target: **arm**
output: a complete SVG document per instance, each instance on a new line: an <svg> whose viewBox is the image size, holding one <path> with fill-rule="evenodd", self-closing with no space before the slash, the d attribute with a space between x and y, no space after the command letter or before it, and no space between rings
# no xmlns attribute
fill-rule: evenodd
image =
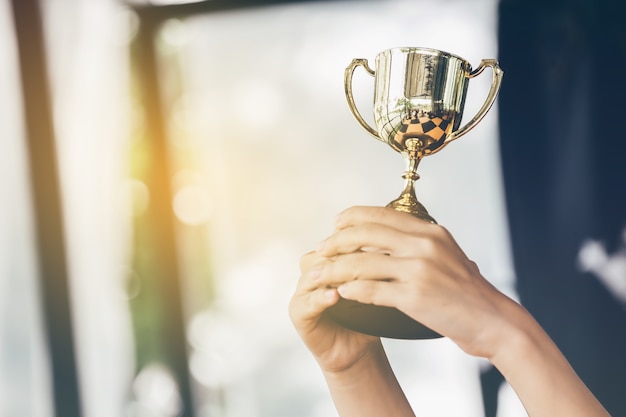
<svg viewBox="0 0 626 417"><path fill-rule="evenodd" d="M327 307L337 302L339 296L336 288L329 288L321 279L321 272L331 260L314 253L308 253L302 259L301 266L302 274L289 306L290 316L298 332L320 366L339 414L345 417L378 417L387 415L397 417L414 417L413 412L390 366L379 338L350 331L337 325L322 314Z"/></svg>
<svg viewBox="0 0 626 417"><path fill-rule="evenodd" d="M367 356L363 358L356 364L350 368L339 372L324 372L325 377L335 405L340 416L377 417L383 416L404 417L416 417L413 412L391 368L381 343L377 343L374 349L368 352Z"/></svg>
<svg viewBox="0 0 626 417"><path fill-rule="evenodd" d="M608 413L579 378L559 349L531 315L522 307L515 305L510 308L516 310L510 313L508 334L502 334L500 345L489 359L502 373L520 398L530 416L535 417L563 415L586 417L600 416L607 417Z"/></svg>
<svg viewBox="0 0 626 417"><path fill-rule="evenodd" d="M316 253L327 260L320 267L316 281L322 286L335 288L342 297L366 303L395 307L434 330L451 339L468 354L487 358L500 370L516 392L531 417L562 415L573 417L606 417L608 414L575 373L557 347L534 319L525 309L492 286L481 274L477 266L468 259L445 228L421 221L407 214L385 208L358 207L347 210L338 217L335 233L320 245ZM340 390L343 401L359 402L358 385L352 392ZM389 406L400 394L376 398ZM389 378L385 371L375 370L369 376L381 379ZM342 385L329 385L334 394Z"/></svg>

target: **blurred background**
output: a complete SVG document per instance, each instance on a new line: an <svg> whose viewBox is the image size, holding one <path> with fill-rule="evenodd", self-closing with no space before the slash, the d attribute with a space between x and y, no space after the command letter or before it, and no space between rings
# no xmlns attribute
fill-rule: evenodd
<svg viewBox="0 0 626 417"><path fill-rule="evenodd" d="M625 415L626 350L626 180L621 117L626 86L619 81L626 55L622 5L613 1L384 0L298 1L0 0L0 349L0 415L44 417L294 417L336 416L320 371L288 321L287 305L299 276L299 258L331 232L335 214L352 205L384 205L401 193L404 163L400 155L365 132L351 116L343 90L343 71L353 58L373 60L378 52L395 46L424 46L458 54L476 67L482 58L498 58L506 74L498 103L470 134L421 164L417 194L433 216L449 230L494 286L526 305L550 333L582 377L614 416ZM423 341L384 340L394 369L418 415L512 417L527 415L511 389L488 363L468 356L447 339ZM471 119L485 99L492 79L489 70L470 82L464 121ZM364 116L372 112L373 78L357 70L354 81L355 99Z"/></svg>

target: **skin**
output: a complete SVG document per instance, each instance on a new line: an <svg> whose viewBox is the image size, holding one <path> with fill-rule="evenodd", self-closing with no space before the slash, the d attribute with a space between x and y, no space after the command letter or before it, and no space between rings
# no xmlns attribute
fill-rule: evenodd
<svg viewBox="0 0 626 417"><path fill-rule="evenodd" d="M301 276L289 306L290 317L300 336L321 367L340 417L392 416L396 417L415 416L390 366L379 338L351 331L337 325L322 314L324 310L338 301L339 297L377 305L394 307L453 341L468 354L488 359L505 377L517 394L531 417L553 417L560 414L575 417L610 416L576 374L555 344L534 319L523 307L500 292L482 276L476 264L469 259L444 227L425 222L405 213L382 207L352 207L337 216L334 232L313 251L304 255L301 261Z"/></svg>

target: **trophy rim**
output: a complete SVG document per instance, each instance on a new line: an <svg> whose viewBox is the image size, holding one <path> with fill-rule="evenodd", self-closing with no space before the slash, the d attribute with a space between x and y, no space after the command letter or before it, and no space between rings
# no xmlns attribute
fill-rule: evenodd
<svg viewBox="0 0 626 417"><path fill-rule="evenodd" d="M411 47L405 46L403 47L395 47L389 48L378 53L377 56L378 57L385 54L396 52L403 52L414 51L423 52L427 53L431 55L452 57L460 60L466 63L471 66L470 62L466 59L456 54L451 53L446 51L433 48L423 47Z"/></svg>

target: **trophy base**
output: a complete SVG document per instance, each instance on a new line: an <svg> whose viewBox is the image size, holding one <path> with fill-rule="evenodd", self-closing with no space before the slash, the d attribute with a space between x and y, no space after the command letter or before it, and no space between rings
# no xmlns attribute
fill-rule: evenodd
<svg viewBox="0 0 626 417"><path fill-rule="evenodd" d="M412 215L415 217L433 224L437 224L436 220L430 215L426 209L413 195L415 194L403 193L399 198L389 203L387 206L396 210L397 211L404 212Z"/></svg>
<svg viewBox="0 0 626 417"><path fill-rule="evenodd" d="M338 324L351 330L374 336L396 339L431 339L443 337L441 335L409 317L405 314L395 308L390 307L359 303L355 301L340 298L336 304L328 308L325 313Z"/></svg>

